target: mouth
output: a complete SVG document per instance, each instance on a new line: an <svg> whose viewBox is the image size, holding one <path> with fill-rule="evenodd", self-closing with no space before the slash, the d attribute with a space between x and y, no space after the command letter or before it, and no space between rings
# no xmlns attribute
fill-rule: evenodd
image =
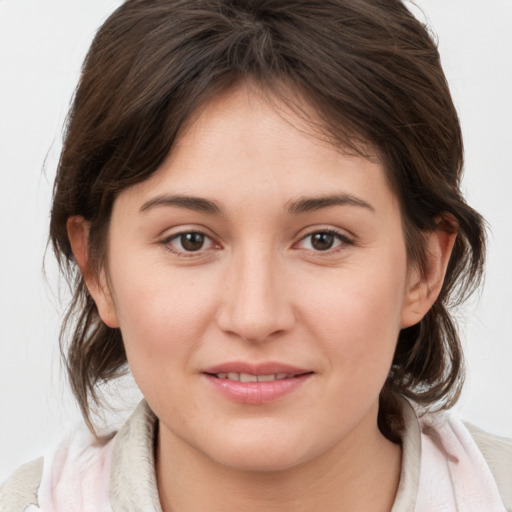
<svg viewBox="0 0 512 512"><path fill-rule="evenodd" d="M313 376L315 372L286 365L269 363L257 365L241 363L226 363L202 372L212 387L224 397L232 401L244 404L257 405L275 401L291 395Z"/></svg>
<svg viewBox="0 0 512 512"><path fill-rule="evenodd" d="M254 382L269 382L294 378L303 375L312 373L313 372L293 373L284 373L262 374L258 375L242 372L220 372L218 373L207 373L207 374L219 379L223 379L245 383Z"/></svg>

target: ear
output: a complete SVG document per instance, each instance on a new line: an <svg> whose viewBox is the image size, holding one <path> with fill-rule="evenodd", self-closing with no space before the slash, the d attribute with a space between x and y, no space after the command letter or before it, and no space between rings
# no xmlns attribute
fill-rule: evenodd
<svg viewBox="0 0 512 512"><path fill-rule="evenodd" d="M96 304L100 316L103 322L108 326L112 328L118 328L119 324L114 302L108 286L104 268L102 268L98 276L91 268L89 260L89 239L90 223L80 216L73 216L68 218L67 223L67 230L68 236L74 257L79 267L89 292Z"/></svg>
<svg viewBox="0 0 512 512"><path fill-rule="evenodd" d="M442 288L447 268L457 234L455 219L443 218L438 220L435 230L426 233L426 268L424 273L416 265L411 269L408 281L408 287L402 315L402 329L411 326L419 322L434 304Z"/></svg>

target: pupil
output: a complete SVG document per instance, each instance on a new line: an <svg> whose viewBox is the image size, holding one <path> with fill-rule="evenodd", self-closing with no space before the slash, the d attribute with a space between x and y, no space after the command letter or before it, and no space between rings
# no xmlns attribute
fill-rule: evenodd
<svg viewBox="0 0 512 512"><path fill-rule="evenodd" d="M334 241L334 235L327 233L315 233L312 237L312 245L316 250L323 251L330 249L333 245Z"/></svg>
<svg viewBox="0 0 512 512"><path fill-rule="evenodd" d="M188 233L181 236L181 243L183 248L188 251L196 251L201 249L204 243L204 236L200 233Z"/></svg>

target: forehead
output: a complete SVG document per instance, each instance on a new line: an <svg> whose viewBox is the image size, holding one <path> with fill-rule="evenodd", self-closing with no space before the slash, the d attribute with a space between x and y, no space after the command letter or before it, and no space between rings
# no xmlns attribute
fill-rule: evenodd
<svg viewBox="0 0 512 512"><path fill-rule="evenodd" d="M242 83L220 94L197 110L183 128L167 158L152 177L134 188L145 196L158 193L175 193L217 197L226 202L237 198L241 201L255 200L260 197L277 200L282 204L303 196L328 195L339 192L371 197L380 195L387 200L394 201L383 167L378 159L354 154L328 140L321 121L312 107L302 100L298 111L277 97L250 84ZM294 96L295 105L300 98Z"/></svg>
<svg viewBox="0 0 512 512"><path fill-rule="evenodd" d="M288 124L287 129L292 128L297 136L301 134L310 141L320 146L328 147L344 154L362 156L375 163L381 163L380 151L362 135L335 121L333 116L327 112L323 100L311 98L294 85L283 82L259 85L253 78L238 81L206 101L202 101L181 127L173 148L191 140L191 133L204 134L209 130L212 122L216 124L217 137L223 138L224 133L235 125L245 128L239 135L247 134L248 122L254 127L254 131L266 124L265 128L270 137L273 129L282 130L284 124Z"/></svg>

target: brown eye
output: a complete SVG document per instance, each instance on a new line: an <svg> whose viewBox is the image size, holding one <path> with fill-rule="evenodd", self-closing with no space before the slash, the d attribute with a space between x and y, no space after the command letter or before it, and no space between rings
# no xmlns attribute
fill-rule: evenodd
<svg viewBox="0 0 512 512"><path fill-rule="evenodd" d="M351 240L342 234L335 231L328 230L324 231L318 231L312 232L302 238L299 242L297 248L304 249L315 252L320 252L335 251L344 247L352 244Z"/></svg>
<svg viewBox="0 0 512 512"><path fill-rule="evenodd" d="M189 252L197 251L202 249L204 245L205 239L206 238L204 234L195 232L186 233L179 236L179 240L180 244L184 251L191 251Z"/></svg>
<svg viewBox="0 0 512 512"><path fill-rule="evenodd" d="M199 253L203 251L215 248L216 245L212 238L201 232L188 231L190 232L183 232L175 234L165 239L161 242L165 247L173 253L179 255L191 255L191 253Z"/></svg>
<svg viewBox="0 0 512 512"><path fill-rule="evenodd" d="M315 250L320 251L325 251L331 249L333 246L335 241L335 237L332 233L324 232L320 232L318 233L314 233L311 237L311 245Z"/></svg>

